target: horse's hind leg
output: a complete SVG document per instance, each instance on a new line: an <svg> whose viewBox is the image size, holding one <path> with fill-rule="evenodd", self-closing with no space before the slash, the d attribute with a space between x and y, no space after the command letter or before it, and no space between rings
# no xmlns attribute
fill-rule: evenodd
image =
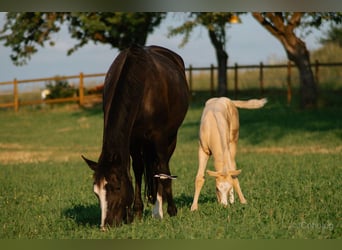
<svg viewBox="0 0 342 250"><path fill-rule="evenodd" d="M167 211L170 216L175 216L177 213L177 209L173 199L172 190L172 179L168 179L166 180L165 181L164 188L166 188L166 190L164 190L165 195L166 193L166 197L168 204L168 206ZM169 161L175 149L177 141L177 133L172 137L171 141L172 141L168 147L167 165L167 169L169 169Z"/></svg>
<svg viewBox="0 0 342 250"><path fill-rule="evenodd" d="M167 211L170 216L175 216L177 213L177 209L173 199L172 190L172 180L167 177L171 177L169 166L169 161L174 151L176 144L176 135L168 139L172 142L168 145L163 135L160 136L155 139L155 148L157 152L158 162L159 163L157 168L158 174L165 174L166 176L161 176L158 180L158 188L156 206L155 211L161 211L162 204L161 202L163 198L166 198L168 204ZM159 208L157 210L157 204ZM162 215L158 217L162 217Z"/></svg>
<svg viewBox="0 0 342 250"><path fill-rule="evenodd" d="M138 148L133 148L131 154L133 162L132 163L135 179L135 188L134 203L133 208L135 216L141 219L142 217L144 205L141 196L141 191L142 177L144 169L144 165L141 153Z"/></svg>

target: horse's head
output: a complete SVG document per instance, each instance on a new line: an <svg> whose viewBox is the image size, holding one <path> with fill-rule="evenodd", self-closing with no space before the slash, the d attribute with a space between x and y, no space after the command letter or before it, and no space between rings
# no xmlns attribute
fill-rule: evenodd
<svg viewBox="0 0 342 250"><path fill-rule="evenodd" d="M212 176L216 178L216 193L219 204L220 203L227 207L228 203L228 195L232 194L233 190L234 189L232 188L237 189L237 185L236 180L237 176L241 173L241 170L229 170L226 172L218 172L207 170L208 175ZM232 201L233 197L230 197L230 201Z"/></svg>
<svg viewBox="0 0 342 250"><path fill-rule="evenodd" d="M133 201L133 195L134 193L131 178L126 166L105 166L102 162L102 164L92 161L82 156L82 157L88 165L94 172L94 192L99 200L101 211L101 229L104 230L106 225L113 226L111 225L118 226L122 224L122 222L129 223L131 222L133 218L131 210L131 206Z"/></svg>

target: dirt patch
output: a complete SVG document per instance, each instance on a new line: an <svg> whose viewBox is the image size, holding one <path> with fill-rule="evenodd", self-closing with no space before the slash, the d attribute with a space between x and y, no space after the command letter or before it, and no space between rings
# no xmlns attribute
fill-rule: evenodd
<svg viewBox="0 0 342 250"><path fill-rule="evenodd" d="M52 154L52 152L38 152L24 151L20 150L18 151L1 151L0 154L0 163L2 164L17 163L32 163L43 162L47 161Z"/></svg>
<svg viewBox="0 0 342 250"><path fill-rule="evenodd" d="M15 150L22 149L23 147L22 145L15 143L0 143L0 148L1 152L3 150Z"/></svg>
<svg viewBox="0 0 342 250"><path fill-rule="evenodd" d="M56 162L65 162L73 160L78 160L82 161L80 155L84 154L91 159L97 159L98 155L99 155L98 148L87 149L85 152L71 151L66 151L65 149L57 148L49 148L49 150L30 150L21 145L13 143L14 144L8 144L0 143L0 164L27 163L39 163L51 161ZM249 153L272 154L288 154L292 155L315 154L342 154L342 146L334 148L327 148L315 146L301 147L291 146L293 147L239 147L237 154L238 153Z"/></svg>
<svg viewBox="0 0 342 250"><path fill-rule="evenodd" d="M96 159L100 153L99 150L102 149L96 146L83 148L85 147L74 148L62 147L39 147L31 145L23 145L16 143L0 143L0 165L3 164L3 165L17 163L38 163L51 161L52 162L65 162L73 160L78 160L82 161L81 156L83 154L92 159ZM64 130L63 128L58 132L63 132Z"/></svg>

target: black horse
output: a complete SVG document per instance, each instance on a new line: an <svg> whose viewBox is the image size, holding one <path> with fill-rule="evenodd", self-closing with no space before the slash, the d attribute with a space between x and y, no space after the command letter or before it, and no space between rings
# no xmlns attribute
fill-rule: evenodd
<svg viewBox="0 0 342 250"><path fill-rule="evenodd" d="M189 92L185 74L184 62L180 56L168 49L156 46L143 47L134 45L119 54L111 66L106 76L103 97L104 124L102 152L97 163L87 159L82 156L94 173L94 191L99 199L101 210L101 229L108 225L119 225L123 222L130 223L133 219L133 210L138 217L142 217L143 205L141 194L142 175L145 175L145 182L147 194L149 201L156 204L153 210L153 216L163 218L162 199L166 199L168 203L167 213L171 216L177 215L177 209L173 201L171 180L173 177L170 172L169 161L175 149L178 130L185 117L188 107ZM135 192L133 193L132 179L130 173L130 155L135 177Z"/></svg>

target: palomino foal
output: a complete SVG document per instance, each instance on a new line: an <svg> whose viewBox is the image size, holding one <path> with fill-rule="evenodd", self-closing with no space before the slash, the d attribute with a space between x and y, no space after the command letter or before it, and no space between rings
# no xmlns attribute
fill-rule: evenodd
<svg viewBox="0 0 342 250"><path fill-rule="evenodd" d="M244 204L247 203L241 190L237 176L241 173L241 170L236 170L236 164L235 159L239 134L239 116L237 108L256 109L263 107L267 101L266 99L254 99L246 101L234 101L225 97L209 99L206 103L202 114L199 135L199 147L198 154L199 166L195 182L195 192L191 211L197 210L200 191L204 183L204 173L209 156L213 154L215 171L207 171L208 175L216 177L216 193L218 202L226 206L228 203L227 198L229 193L229 202L234 203L234 197L233 188L237 192L240 202Z"/></svg>

